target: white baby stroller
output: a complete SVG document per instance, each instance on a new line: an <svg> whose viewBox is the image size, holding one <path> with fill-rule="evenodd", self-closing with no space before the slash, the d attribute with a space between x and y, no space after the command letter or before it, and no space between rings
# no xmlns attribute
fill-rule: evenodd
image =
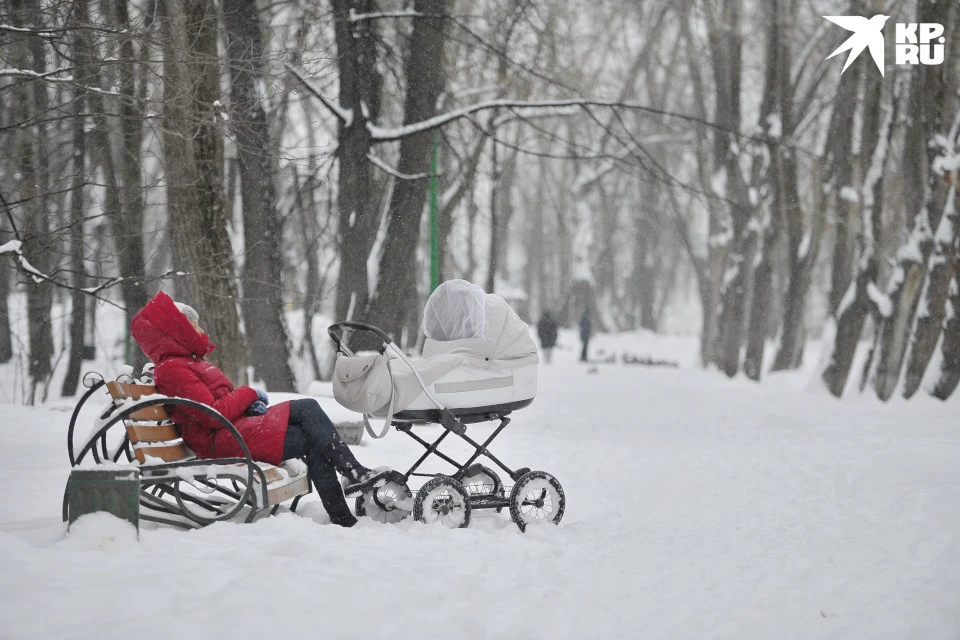
<svg viewBox="0 0 960 640"><path fill-rule="evenodd" d="M510 422L509 413L530 405L536 393L538 355L526 325L501 297L484 293L481 288L463 280L451 280L440 285L428 300L424 312L425 341L422 358L410 360L385 332L371 325L346 321L329 326L328 332L339 350L333 381L334 397L345 407L363 413L366 427L372 437L383 437L391 425L420 443L427 451L403 474L398 473L387 483L356 498L356 513L384 522L398 522L413 513L415 519L452 528L468 527L473 509L497 509L509 508L512 519L523 532L528 524L561 521L566 500L561 485L551 474L526 468L512 469L491 453L488 447ZM383 341L378 353L355 355L346 344L349 331L367 331ZM473 447L474 453L463 463L438 450L440 444L452 433ZM500 420L499 426L481 443L467 435L467 424ZM450 475L416 472L432 455L455 467ZM431 443L415 433L417 425L441 424L441 434ZM482 456L504 471L515 484L506 488L496 471L478 462ZM431 478L414 493L407 484L412 476ZM369 417L384 418L383 430L377 434L370 425Z"/></svg>

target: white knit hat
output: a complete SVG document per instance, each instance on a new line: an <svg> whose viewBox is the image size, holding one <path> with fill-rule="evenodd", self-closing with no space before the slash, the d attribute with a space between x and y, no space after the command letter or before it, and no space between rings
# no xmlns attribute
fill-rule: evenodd
<svg viewBox="0 0 960 640"><path fill-rule="evenodd" d="M174 302L175 306L184 314L191 323L195 324L199 324L199 315L195 309L190 306L183 303L178 302Z"/></svg>

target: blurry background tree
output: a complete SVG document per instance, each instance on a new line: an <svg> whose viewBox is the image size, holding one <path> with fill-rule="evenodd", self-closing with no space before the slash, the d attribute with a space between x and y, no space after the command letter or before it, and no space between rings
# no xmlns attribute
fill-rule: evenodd
<svg viewBox="0 0 960 640"><path fill-rule="evenodd" d="M320 331L327 320L351 318L378 324L415 349L420 310L430 290L429 184L436 177L440 275L470 279L508 297L528 321L548 310L571 328L589 306L596 330L699 333L702 365L761 381L770 371L801 367L811 338L822 340L821 379L834 396L862 388L883 399L922 391L946 399L960 382L957 191L960 149L960 7L934 0L689 0L655 3L601 0L586 7L553 0L371 0L206 2L202 0L0 0L0 248L0 362L22 371L20 401L42 401L56 378L61 396L75 393L87 357L98 357L96 313L107 303L124 308L127 322L160 286L197 307L219 347L213 356L239 383L249 377L274 390L304 390L308 381L329 375L330 351ZM889 11L888 37L898 21L942 24L944 61L936 65L896 66L889 36L884 76L864 53L841 75L844 55L827 59L850 35L823 15L872 15ZM140 366L145 358L126 336L115 336L127 361Z"/></svg>

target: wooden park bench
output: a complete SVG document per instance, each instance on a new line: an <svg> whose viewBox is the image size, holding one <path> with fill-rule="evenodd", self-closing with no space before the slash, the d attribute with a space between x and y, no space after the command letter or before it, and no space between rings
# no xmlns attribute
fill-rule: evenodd
<svg viewBox="0 0 960 640"><path fill-rule="evenodd" d="M83 381L89 389L74 408L68 431L68 452L72 467L88 467L92 461L95 468L116 469L119 463L139 471L139 519L192 528L244 516L247 523L262 513L276 514L281 504L292 499L290 509L294 512L301 497L311 491L305 463L298 459L288 460L277 466L253 460L242 437L232 423L210 406L187 399L159 395L149 374L135 382L132 378L106 382L100 375L88 374ZM177 425L171 420L166 407L175 405L189 406L212 415L239 443L244 457L200 460L184 443ZM100 413L89 436L77 442L77 420L86 402L105 387L111 400ZM69 484L62 504L64 522L69 519ZM112 428L122 423L124 430Z"/></svg>

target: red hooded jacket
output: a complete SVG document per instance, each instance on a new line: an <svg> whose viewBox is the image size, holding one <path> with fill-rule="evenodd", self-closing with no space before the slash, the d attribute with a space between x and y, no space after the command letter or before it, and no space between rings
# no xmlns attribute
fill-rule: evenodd
<svg viewBox="0 0 960 640"><path fill-rule="evenodd" d="M190 399L211 406L231 421L244 438L253 459L274 464L281 462L290 409L288 402L270 406L264 416L246 416L245 411L257 398L257 392L248 386L235 387L219 368L204 359L214 348L205 334L198 333L166 293L160 292L132 319L131 334L154 365L155 384L159 392L168 396ZM243 457L242 451L237 442L216 419L200 410L181 406L171 406L171 417L180 427L183 439L199 458Z"/></svg>

